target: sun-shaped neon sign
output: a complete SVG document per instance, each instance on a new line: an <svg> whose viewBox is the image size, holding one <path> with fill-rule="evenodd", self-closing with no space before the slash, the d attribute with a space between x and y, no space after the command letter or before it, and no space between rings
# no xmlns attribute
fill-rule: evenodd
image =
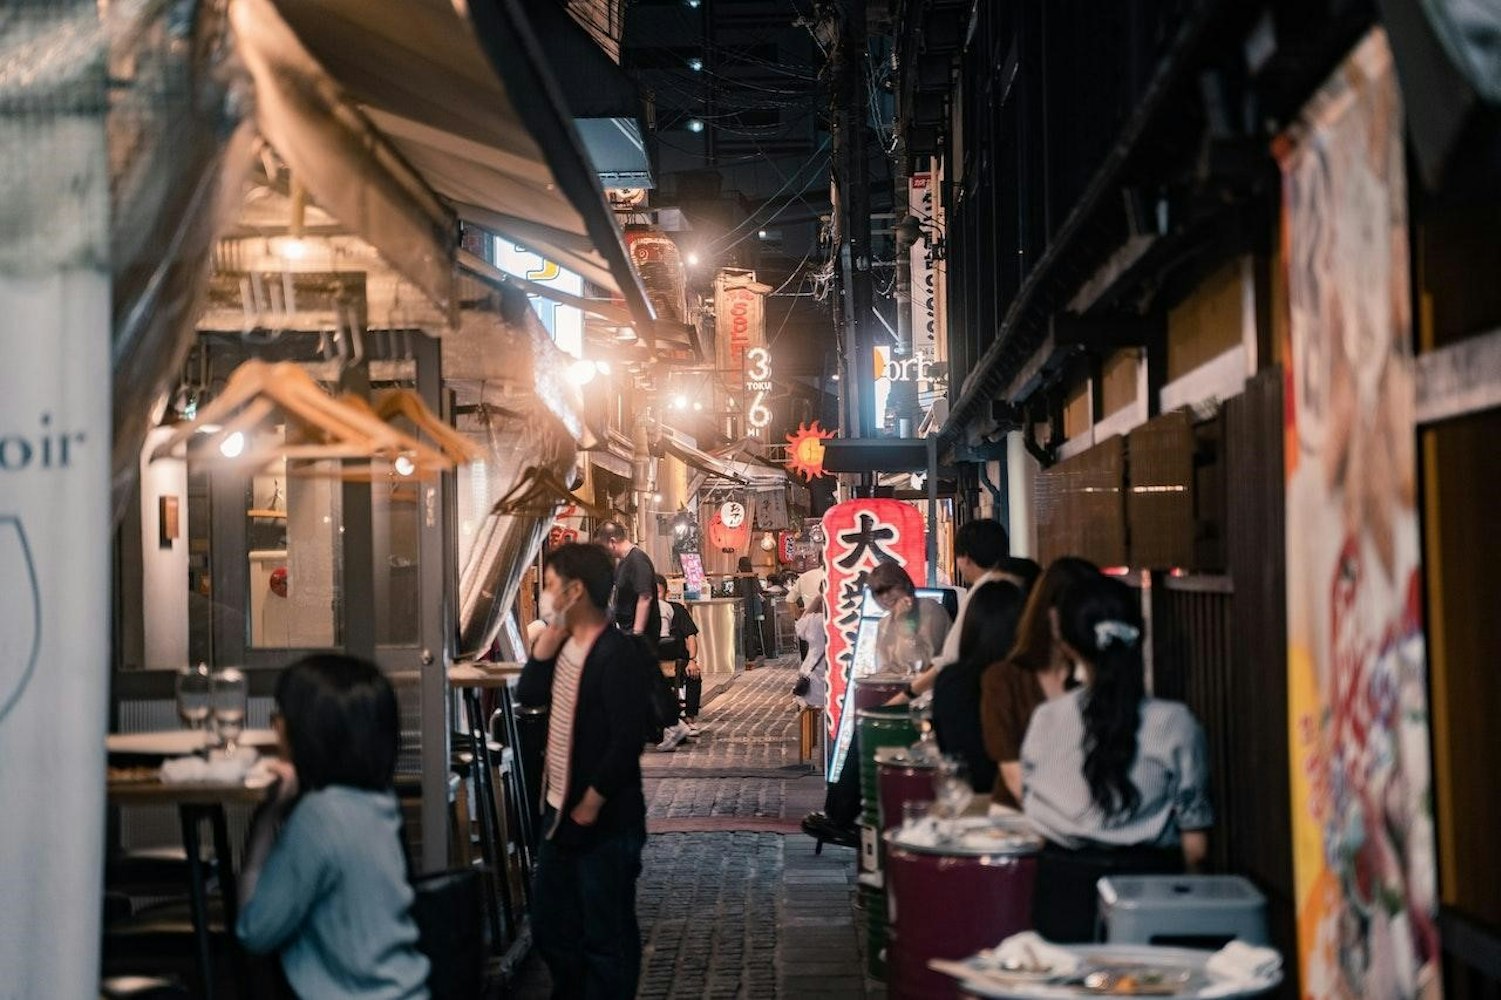
<svg viewBox="0 0 1501 1000"><path fill-rule="evenodd" d="M801 424L795 433L788 435L786 439L789 444L789 455L786 465L788 469L801 475L808 481L827 474L823 467L825 451L823 441L833 438L834 433L821 428L816 420L810 425Z"/></svg>

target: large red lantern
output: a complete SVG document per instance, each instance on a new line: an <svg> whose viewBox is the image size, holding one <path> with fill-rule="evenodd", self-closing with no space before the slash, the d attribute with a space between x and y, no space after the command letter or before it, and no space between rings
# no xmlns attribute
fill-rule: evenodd
<svg viewBox="0 0 1501 1000"><path fill-rule="evenodd" d="M857 499L835 505L823 517L825 583L828 678L827 724L832 743L838 738L841 715L853 665L856 638L860 624L861 603L867 575L879 562L894 561L905 568L918 587L926 583L926 527L924 517L915 506L896 499Z"/></svg>
<svg viewBox="0 0 1501 1000"><path fill-rule="evenodd" d="M710 547L726 552L744 551L749 543L751 531L750 517L743 503L736 500L730 500L718 506L708 519L706 537Z"/></svg>

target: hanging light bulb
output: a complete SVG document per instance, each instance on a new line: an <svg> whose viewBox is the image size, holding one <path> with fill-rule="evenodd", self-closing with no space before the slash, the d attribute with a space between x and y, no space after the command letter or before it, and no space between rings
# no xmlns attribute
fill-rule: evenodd
<svg viewBox="0 0 1501 1000"><path fill-rule="evenodd" d="M415 470L415 466L411 458L404 454L398 456L395 460L393 464L394 469L398 475L405 477L411 476Z"/></svg>
<svg viewBox="0 0 1501 1000"><path fill-rule="evenodd" d="M236 431L227 436L219 445L219 450L222 456L229 459L238 458L243 452L246 444L244 435L241 431Z"/></svg>
<svg viewBox="0 0 1501 1000"><path fill-rule="evenodd" d="M776 543L774 536L769 530L762 535L760 545L763 550L769 552L775 549Z"/></svg>

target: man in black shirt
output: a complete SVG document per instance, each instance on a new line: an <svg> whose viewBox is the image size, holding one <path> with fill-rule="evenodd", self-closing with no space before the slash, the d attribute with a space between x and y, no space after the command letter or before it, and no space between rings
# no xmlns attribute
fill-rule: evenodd
<svg viewBox="0 0 1501 1000"><path fill-rule="evenodd" d="M621 631L642 636L655 656L660 636L661 620L656 598L656 572L650 558L637 546L630 541L626 528L619 521L608 521L596 532L596 537L616 560L615 584L611 607L614 618Z"/></svg>

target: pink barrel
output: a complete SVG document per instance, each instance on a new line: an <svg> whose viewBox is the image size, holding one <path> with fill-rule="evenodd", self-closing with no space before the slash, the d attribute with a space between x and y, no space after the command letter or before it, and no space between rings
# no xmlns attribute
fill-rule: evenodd
<svg viewBox="0 0 1501 1000"><path fill-rule="evenodd" d="M1035 844L1003 851L976 852L957 847L908 848L894 842L896 831L886 833L885 881L890 925L887 953L888 997L892 1000L935 1000L959 997L956 980L926 967L932 958L958 960L1031 926L1031 912L1036 873Z"/></svg>
<svg viewBox="0 0 1501 1000"><path fill-rule="evenodd" d="M908 682L907 678L890 674L880 673L855 679L854 702L853 707L855 711L865 708L877 707L883 705L894 696L903 692Z"/></svg>
<svg viewBox="0 0 1501 1000"><path fill-rule="evenodd" d="M933 762L912 760L906 748L884 747L876 751L879 811L879 825L882 833L901 824L903 819L903 805L907 802L932 802L934 798L932 782L934 767Z"/></svg>

